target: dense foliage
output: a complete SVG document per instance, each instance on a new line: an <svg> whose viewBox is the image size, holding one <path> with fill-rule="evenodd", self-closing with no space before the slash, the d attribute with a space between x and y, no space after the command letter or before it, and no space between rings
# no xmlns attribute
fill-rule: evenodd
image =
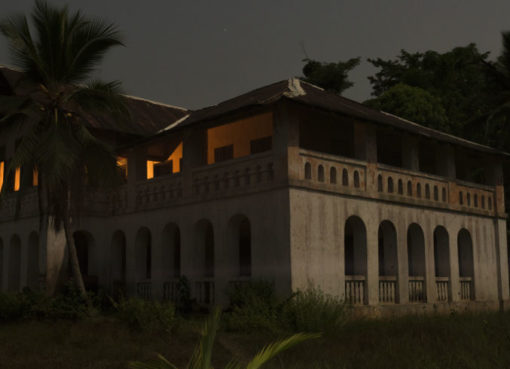
<svg viewBox="0 0 510 369"><path fill-rule="evenodd" d="M334 92L340 94L345 90L353 86L352 82L348 80L348 73L360 63L360 58L353 58L343 62L344 61L334 62L321 62L309 59L305 59L306 63L302 70L306 81L321 87L328 91Z"/></svg>

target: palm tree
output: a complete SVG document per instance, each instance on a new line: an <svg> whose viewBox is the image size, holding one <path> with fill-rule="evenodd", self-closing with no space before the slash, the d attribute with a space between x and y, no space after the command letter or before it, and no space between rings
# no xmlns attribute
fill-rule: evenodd
<svg viewBox="0 0 510 369"><path fill-rule="evenodd" d="M203 328L200 341L196 347L186 368L187 369L212 369L211 362L214 342L220 319L220 309L215 307ZM270 344L265 347L257 354L251 360L244 368L249 369L259 369L266 363L280 353L304 341L311 339L319 338L321 334L307 333L298 333L286 339ZM130 369L179 369L171 363L162 355L158 354L158 358L151 362L146 363L140 362L130 362ZM234 360L226 365L225 369L241 369L244 367Z"/></svg>
<svg viewBox="0 0 510 369"><path fill-rule="evenodd" d="M107 51L123 42L115 25L86 17L79 12L71 13L66 6L61 8L53 7L41 0L36 0L30 19L23 15L9 17L0 23L0 31L7 39L14 63L22 73L22 77L15 87L15 96L2 96L0 102L0 132L11 129L13 125L22 133L22 137L6 170L7 178L18 168L23 167L25 173L31 173L30 168L36 168L38 176L41 219L45 218L44 227L49 227L48 218L57 230L64 227L73 279L84 298L88 301L79 265L73 234L73 226L79 213L81 195L85 189L101 187L119 182L115 151L110 146L93 135L87 125L85 114L112 114L119 118L128 111L120 94L118 82L105 83L98 81L87 82Z"/></svg>

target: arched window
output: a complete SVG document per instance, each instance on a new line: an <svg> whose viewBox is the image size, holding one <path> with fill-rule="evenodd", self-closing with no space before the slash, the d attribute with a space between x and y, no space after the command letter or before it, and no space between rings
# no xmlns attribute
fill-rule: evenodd
<svg viewBox="0 0 510 369"><path fill-rule="evenodd" d="M194 264L193 269L193 274L196 281L194 293L199 303L209 304L214 303L215 297L215 291L213 279L215 275L215 244L213 227L211 222L205 219L203 219L196 223L194 235L195 235L195 246L193 250L193 260Z"/></svg>
<svg viewBox="0 0 510 369"><path fill-rule="evenodd" d="M492 197L488 197L488 209L491 210L492 210Z"/></svg>
<svg viewBox="0 0 510 369"><path fill-rule="evenodd" d="M463 193L461 190L459 193L459 204L462 205L463 205Z"/></svg>
<svg viewBox="0 0 510 369"><path fill-rule="evenodd" d="M413 182L409 181L407 183L407 196L412 196L412 183Z"/></svg>
<svg viewBox="0 0 510 369"><path fill-rule="evenodd" d="M380 225L378 231L378 245L379 267L379 274L380 278L379 285L379 301L385 303L393 303L397 302L397 276L398 272L397 257L397 241L395 227L390 221L383 221Z"/></svg>
<svg viewBox="0 0 510 369"><path fill-rule="evenodd" d="M355 188L359 188L360 187L360 183L359 172L355 170L354 173L354 186Z"/></svg>
<svg viewBox="0 0 510 369"><path fill-rule="evenodd" d="M136 237L135 243L136 251L136 275L139 282L146 280L150 280L152 276L152 239L151 234L148 228L143 227L138 230Z"/></svg>
<svg viewBox="0 0 510 369"><path fill-rule="evenodd" d="M388 193L393 193L394 190L393 185L393 181L392 177L388 177L387 182L387 189Z"/></svg>
<svg viewBox="0 0 510 369"><path fill-rule="evenodd" d="M469 300L474 299L475 294L474 277L474 270L473 251L472 240L469 231L463 229L459 231L457 241L458 239L458 249L460 286L461 300Z"/></svg>
<svg viewBox="0 0 510 369"><path fill-rule="evenodd" d="M21 241L19 235L13 235L11 238L9 247L8 256L8 274L7 278L8 286L8 291L12 292L16 292L20 291L21 287Z"/></svg>
<svg viewBox="0 0 510 369"><path fill-rule="evenodd" d="M450 263L449 240L448 233L444 227L438 226L434 231L434 259L436 283L437 301L448 301L450 298Z"/></svg>
<svg viewBox="0 0 510 369"><path fill-rule="evenodd" d="M425 197L426 199L430 199L430 188L429 184L426 184L425 187Z"/></svg>
<svg viewBox="0 0 510 369"><path fill-rule="evenodd" d="M423 232L420 226L414 223L409 226L407 234L408 263L409 277L409 302L421 302L425 301L425 254L424 237Z"/></svg>
<svg viewBox="0 0 510 369"><path fill-rule="evenodd" d="M345 224L344 241L344 253L346 283L345 287L346 289L345 296L347 301L354 304L361 304L366 303L366 292L365 283L367 268L366 228L363 222L359 217L352 216L347 219Z"/></svg>
<svg viewBox="0 0 510 369"><path fill-rule="evenodd" d="M440 200L439 199L438 187L436 186L434 186L434 200L436 201Z"/></svg>
<svg viewBox="0 0 510 369"><path fill-rule="evenodd" d="M470 193L467 193L466 198L467 202L467 206L471 206L471 198Z"/></svg>
<svg viewBox="0 0 510 369"><path fill-rule="evenodd" d="M324 182L325 178L324 173L324 169L323 165L319 165L318 168L318 181L323 182Z"/></svg>
<svg viewBox="0 0 510 369"><path fill-rule="evenodd" d="M473 198L474 202L474 207L478 207L478 195L476 194L475 193Z"/></svg>
<svg viewBox="0 0 510 369"><path fill-rule="evenodd" d="M342 185L344 186L348 186L349 183L348 178L348 173L347 169L344 168L342 171Z"/></svg>
<svg viewBox="0 0 510 369"><path fill-rule="evenodd" d="M378 192L383 192L383 182L382 175L378 175L377 181L378 185Z"/></svg>
<svg viewBox="0 0 510 369"><path fill-rule="evenodd" d="M164 276L165 280L169 280L180 277L181 273L181 237L180 230L177 224L171 223L166 225L164 229L163 228L162 260Z"/></svg>
<svg viewBox="0 0 510 369"><path fill-rule="evenodd" d="M332 184L336 184L337 182L337 174L336 169L335 167L331 167L330 170L330 183Z"/></svg>
<svg viewBox="0 0 510 369"><path fill-rule="evenodd" d="M443 187L442 190L442 201L445 202L447 201L446 190L447 189Z"/></svg>
<svg viewBox="0 0 510 369"><path fill-rule="evenodd" d="M399 179L398 182L398 194L402 195L403 193L403 183L401 179Z"/></svg>
<svg viewBox="0 0 510 369"><path fill-rule="evenodd" d="M305 179L306 179L310 180L312 176L311 165L311 164L307 162L305 165Z"/></svg>
<svg viewBox="0 0 510 369"><path fill-rule="evenodd" d="M421 198L421 185L419 182L416 187L417 187L416 190L416 194L418 198Z"/></svg>
<svg viewBox="0 0 510 369"><path fill-rule="evenodd" d="M111 253L111 259L110 263L111 267L111 278L112 288L114 292L114 296L121 296L125 294L126 274L126 267L127 263L126 254L126 238L124 232L119 230L114 233L112 238Z"/></svg>
<svg viewBox="0 0 510 369"><path fill-rule="evenodd" d="M481 200L481 205L482 209L485 209L485 196L482 195Z"/></svg>
<svg viewBox="0 0 510 369"><path fill-rule="evenodd" d="M40 273L39 262L39 236L37 232L31 232L29 236L28 244L27 261L27 285L30 289L35 290L39 289L39 277Z"/></svg>

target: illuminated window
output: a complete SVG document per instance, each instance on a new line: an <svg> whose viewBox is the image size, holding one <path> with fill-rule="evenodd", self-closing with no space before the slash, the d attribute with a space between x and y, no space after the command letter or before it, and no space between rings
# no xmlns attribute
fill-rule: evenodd
<svg viewBox="0 0 510 369"><path fill-rule="evenodd" d="M39 178L38 171L35 167L33 170L32 185L32 186L36 187L38 186L38 182Z"/></svg>
<svg viewBox="0 0 510 369"><path fill-rule="evenodd" d="M21 182L21 168L19 167L15 169L14 184L14 191L19 191Z"/></svg>
<svg viewBox="0 0 510 369"><path fill-rule="evenodd" d="M0 192L3 186L4 174L4 165L5 165L4 161L1 161L0 164Z"/></svg>
<svg viewBox="0 0 510 369"><path fill-rule="evenodd" d="M226 152L231 146L232 153L230 158L237 158L271 150L272 146L273 126L273 117L272 113L264 113L219 126L214 127L207 130L207 163L212 164L216 162L217 154L220 159L227 157L226 154L231 154ZM217 153L219 148L219 154Z"/></svg>
<svg viewBox="0 0 510 369"><path fill-rule="evenodd" d="M181 170L181 163L183 155L183 146L182 141L170 155L166 160L162 161L155 161L147 160L147 179L151 179L159 176L166 175L174 173L179 173Z"/></svg>

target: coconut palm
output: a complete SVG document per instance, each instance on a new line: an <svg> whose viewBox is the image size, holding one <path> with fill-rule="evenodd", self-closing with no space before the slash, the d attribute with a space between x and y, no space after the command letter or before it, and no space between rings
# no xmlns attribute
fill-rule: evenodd
<svg viewBox="0 0 510 369"><path fill-rule="evenodd" d="M19 81L14 87L14 95L0 97L0 132L15 129L21 132L21 139L7 168L7 179L19 167L27 175L32 175L31 167L37 169L41 218L50 219L57 230L63 227L66 239L74 282L86 299L86 294L73 237L73 227L79 214L80 203L84 189L116 184L119 180L115 152L109 145L94 136L88 128L86 116L90 114L112 114L119 119L126 111L124 99L119 93L119 82L106 83L98 81L87 82L107 51L122 43L119 32L114 25L86 17L79 12L70 12L67 7L53 7L43 1L37 0L29 19L23 15L9 17L0 23L0 32L6 37L14 64L22 73ZM47 220L43 226L48 226Z"/></svg>
<svg viewBox="0 0 510 369"><path fill-rule="evenodd" d="M213 369L211 362L214 342L220 319L220 309L216 308L212 312L203 328L200 341L196 347L185 369ZM255 355L249 363L244 366L234 360L227 364L225 369L259 369L266 363L280 353L304 341L320 337L320 334L306 333L298 333L286 339L268 345ZM147 363L137 362L130 362L130 369L178 369L176 366L169 362L166 358L159 354L156 360Z"/></svg>

